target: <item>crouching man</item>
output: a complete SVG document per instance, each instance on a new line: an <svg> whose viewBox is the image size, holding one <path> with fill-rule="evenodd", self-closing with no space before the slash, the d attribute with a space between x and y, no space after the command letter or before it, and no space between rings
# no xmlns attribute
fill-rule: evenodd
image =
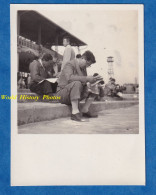
<svg viewBox="0 0 156 195"><path fill-rule="evenodd" d="M72 110L71 119L77 121L82 121L82 116L89 117L96 117L98 116L94 113L90 113L89 108L91 104L94 100L96 96L97 95L88 92L86 83L88 82L92 83L97 82L95 81L99 79L99 76L87 76L86 68L90 66L94 63L96 62L93 53L89 51L86 51L82 56L82 57L78 59L74 59L66 63L61 73L57 89L57 95L61 97L60 103L68 105L72 105ZM80 114L79 105L79 101L83 99L85 99L85 103Z"/></svg>

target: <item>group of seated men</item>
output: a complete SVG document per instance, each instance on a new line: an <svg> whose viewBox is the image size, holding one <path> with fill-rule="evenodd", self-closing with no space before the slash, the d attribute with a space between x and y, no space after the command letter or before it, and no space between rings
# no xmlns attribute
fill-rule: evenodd
<svg viewBox="0 0 156 195"><path fill-rule="evenodd" d="M104 92L105 95L111 97L122 97L122 92L126 89L122 86L120 86L120 85L115 83L115 79L111 77L109 80L109 82L105 85Z"/></svg>
<svg viewBox="0 0 156 195"><path fill-rule="evenodd" d="M98 94L88 90L87 83L95 83L102 77L98 75L91 76L87 76L87 72L86 69L96 62L95 57L91 51L87 51L79 58L75 58L67 62L64 66L59 75L57 82L53 84L48 81L43 79L52 77L51 73L50 68L53 63L53 57L49 54L44 54L41 59L35 60L31 63L29 67L31 76L30 90L40 95L46 95L53 96L53 93L56 93L56 95L61 97L60 101L62 104L71 105L72 107L71 119L77 121L83 121L83 117L87 117L90 118L99 116L95 113L89 111L90 106ZM80 101L85 98L85 103L80 111Z"/></svg>

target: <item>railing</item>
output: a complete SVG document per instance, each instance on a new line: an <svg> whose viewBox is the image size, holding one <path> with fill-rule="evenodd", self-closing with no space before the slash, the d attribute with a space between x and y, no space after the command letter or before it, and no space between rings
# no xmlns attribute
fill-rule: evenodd
<svg viewBox="0 0 156 195"><path fill-rule="evenodd" d="M18 36L17 39L17 44L20 46L26 46L27 47L38 51L40 46L36 44L36 43L21 36Z"/></svg>

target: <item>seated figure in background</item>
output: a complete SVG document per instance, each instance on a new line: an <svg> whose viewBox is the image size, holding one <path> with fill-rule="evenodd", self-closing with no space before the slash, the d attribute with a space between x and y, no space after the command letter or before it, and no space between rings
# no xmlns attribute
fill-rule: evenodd
<svg viewBox="0 0 156 195"><path fill-rule="evenodd" d="M102 77L101 78L99 77L99 81L98 79L95 83L88 83L90 82L87 83L88 89L88 91L97 95L95 99L96 101L100 101L103 96L104 98L104 89L105 85L104 87L104 81ZM101 76L97 73L94 73L93 77L94 75L94 77L97 76Z"/></svg>
<svg viewBox="0 0 156 195"><path fill-rule="evenodd" d="M29 67L31 78L30 85L30 89L31 91L36 93L40 95L47 95L51 96L56 92L57 84L58 83L51 83L48 81L44 79L49 78L51 78L52 77L54 73L53 66L53 59L52 55L48 54L44 54L42 58L37 60L35 60L31 63L30 63Z"/></svg>
<svg viewBox="0 0 156 195"><path fill-rule="evenodd" d="M106 97L107 96L109 96L114 97L115 93L115 87L116 89L115 80L114 78L110 78L108 83L105 85L105 89L104 89Z"/></svg>
<svg viewBox="0 0 156 195"><path fill-rule="evenodd" d="M122 98L122 93L124 89L123 88L123 87L118 84L115 83L115 79L114 78L110 78L108 83L105 85L104 92L105 96L115 97L119 97Z"/></svg>

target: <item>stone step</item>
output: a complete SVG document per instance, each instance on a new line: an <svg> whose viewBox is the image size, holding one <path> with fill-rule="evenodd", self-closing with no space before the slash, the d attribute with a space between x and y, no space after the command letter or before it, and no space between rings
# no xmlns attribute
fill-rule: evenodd
<svg viewBox="0 0 156 195"><path fill-rule="evenodd" d="M37 122L42 121L46 121L64 117L67 117L71 115L71 106L64 105L59 103L54 103L34 102L28 102L26 103L18 103L18 125L22 125ZM100 101L98 102L93 102L90 108L90 111L93 112L93 111L96 112L109 109L114 109L127 107L132 106L138 104L138 101ZM80 105L82 107L84 103L83 101Z"/></svg>
<svg viewBox="0 0 156 195"><path fill-rule="evenodd" d="M34 93L30 92L18 92L17 98L17 102L22 103L38 102L49 102L48 99L44 98ZM117 97L113 97L105 96L102 98L101 97L101 101L110 101L131 100L138 101L139 98L138 95L124 94L122 98ZM51 102L55 103L59 103L59 99L58 101L56 94L54 94L54 97L56 97L56 99L50 102L53 103Z"/></svg>
<svg viewBox="0 0 156 195"><path fill-rule="evenodd" d="M30 89L18 89L17 101L18 103L22 103L39 102L49 102L48 99L44 98L40 96L35 93L31 92ZM137 94L124 94L123 93L122 98L117 97L103 96L105 97L101 98L101 101L110 101L127 100L135 100L135 101L139 99L139 95ZM56 98L55 100L51 101L52 104L52 102L55 103L59 103L59 100ZM54 92L54 96L56 96L57 97L55 93Z"/></svg>
<svg viewBox="0 0 156 195"><path fill-rule="evenodd" d="M45 97L44 99L43 97L36 94L37 93L27 92L23 93L25 92L18 92L17 98L17 102L19 103L23 103L38 102L49 102L48 98ZM54 98L51 102L59 103L59 99L58 101L57 97L55 93L53 96L55 99Z"/></svg>
<svg viewBox="0 0 156 195"><path fill-rule="evenodd" d="M44 98L43 100L43 97L38 95L37 94L30 91L30 89L18 89L17 98L17 102L19 103L23 103L38 102L49 102L48 99ZM50 102L57 103L60 101L58 100L57 99L57 98L54 100ZM54 96L56 96L56 95L54 92Z"/></svg>

